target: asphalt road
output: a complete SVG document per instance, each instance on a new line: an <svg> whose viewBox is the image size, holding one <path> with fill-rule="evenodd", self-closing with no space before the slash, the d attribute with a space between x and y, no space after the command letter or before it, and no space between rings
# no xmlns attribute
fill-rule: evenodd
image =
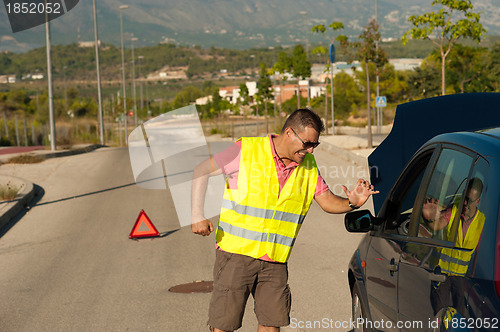
<svg viewBox="0 0 500 332"><path fill-rule="evenodd" d="M39 164L25 165L8 164L0 166L0 173L24 178L43 188L43 195L0 239L0 331L207 331L206 319L210 293L179 294L167 291L170 287L199 280L212 280L212 268L214 256L214 234L208 238L193 235L188 227L179 228L174 206L168 190L143 190L134 184L127 149L103 148L90 153L47 160ZM289 281L292 292L292 324L282 331L313 331L325 329L298 328L319 321L348 321L350 316L350 296L347 284L347 264L361 237L344 231L342 215L327 215L314 202L302 229L289 262ZM358 176L366 176L365 169L337 159L329 153L318 150L315 154L322 173L334 192L341 193L339 184L353 184ZM162 236L152 239L130 240L128 236L139 214L144 209ZM255 331L257 324L253 311L253 302L249 301L241 331Z"/></svg>

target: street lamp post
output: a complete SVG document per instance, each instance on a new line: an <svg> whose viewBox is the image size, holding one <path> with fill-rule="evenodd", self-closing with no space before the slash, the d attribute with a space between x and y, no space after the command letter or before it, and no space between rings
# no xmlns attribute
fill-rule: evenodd
<svg viewBox="0 0 500 332"><path fill-rule="evenodd" d="M249 56L252 58L252 66L251 75L254 76L255 62L255 55L253 54Z"/></svg>
<svg viewBox="0 0 500 332"><path fill-rule="evenodd" d="M306 11L302 11L298 14L305 16L305 35L304 35L306 50L306 59L310 58L309 57L308 44L308 15L307 17L308 13ZM308 81L307 90L307 104L309 107L310 103L310 88L309 83ZM299 93L298 97L299 109L300 107L300 86L299 88Z"/></svg>
<svg viewBox="0 0 500 332"><path fill-rule="evenodd" d="M104 128L103 109L102 104L101 81L100 71L99 58L98 32L96 10L96 4L95 0L93 0L94 27L95 46L96 56L96 68L97 74L98 96L98 111L99 125L100 141L103 146L105 143L104 132Z"/></svg>
<svg viewBox="0 0 500 332"><path fill-rule="evenodd" d="M333 65L334 67L334 62L331 62L331 71L330 69L331 77L331 110L332 128L332 135L335 135L334 112L334 80L333 82L334 77L333 72L334 70Z"/></svg>
<svg viewBox="0 0 500 332"><path fill-rule="evenodd" d="M50 133L50 142L51 150L55 151L56 149L55 114L54 113L53 90L52 73L51 51L50 28L50 23L47 17L46 19L46 43L47 65L48 92L49 119Z"/></svg>
<svg viewBox="0 0 500 332"><path fill-rule="evenodd" d="M126 95L125 74L125 70L124 49L123 28L123 25L122 10L129 8L129 6L127 5L123 5L119 7L120 11L120 16L121 48L122 72L122 78L123 98L124 108L125 130L125 144L127 144L128 135L127 120L128 113L127 110Z"/></svg>
<svg viewBox="0 0 500 332"><path fill-rule="evenodd" d="M331 86L331 109L332 129L332 135L335 135L334 110L334 72L333 74L336 55L335 47L333 43L333 41L329 49L329 58L330 62Z"/></svg>
<svg viewBox="0 0 500 332"><path fill-rule="evenodd" d="M64 95L65 107L64 112L66 113L68 110L68 104L67 91L66 76L66 72L67 66L63 66L63 75L64 91Z"/></svg>
<svg viewBox="0 0 500 332"><path fill-rule="evenodd" d="M381 112L381 107L377 107L377 134L380 134L381 132L382 119ZM376 93L377 101L380 94L379 83L379 70L377 65L376 70ZM375 20L378 26L378 5L377 0L375 0ZM377 56L378 54L378 38L375 42L376 50Z"/></svg>
<svg viewBox="0 0 500 332"><path fill-rule="evenodd" d="M141 70L142 68L142 64L141 60L145 57L141 55L138 56L139 64L139 68L140 86L140 107L142 112L144 108L143 91L143 83Z"/></svg>
<svg viewBox="0 0 500 332"><path fill-rule="evenodd" d="M136 91L135 69L135 64L134 45L134 41L138 41L138 38L132 36L134 35L132 34L131 42L132 58L132 78L133 88L134 108L134 123L136 128L138 124L137 108Z"/></svg>

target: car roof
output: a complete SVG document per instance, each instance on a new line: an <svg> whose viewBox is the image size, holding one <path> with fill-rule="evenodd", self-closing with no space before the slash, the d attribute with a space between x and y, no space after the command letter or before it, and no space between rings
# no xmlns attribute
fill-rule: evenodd
<svg viewBox="0 0 500 332"><path fill-rule="evenodd" d="M487 135L494 137L500 140L500 127L496 127L498 128L486 129L488 130L479 131L479 132L484 134Z"/></svg>
<svg viewBox="0 0 500 332"><path fill-rule="evenodd" d="M432 144L441 143L449 143L459 145L482 155L487 158L494 157L500 157L500 127L496 127L494 128L472 132L466 131L442 134L430 139L427 143L423 145L422 150Z"/></svg>

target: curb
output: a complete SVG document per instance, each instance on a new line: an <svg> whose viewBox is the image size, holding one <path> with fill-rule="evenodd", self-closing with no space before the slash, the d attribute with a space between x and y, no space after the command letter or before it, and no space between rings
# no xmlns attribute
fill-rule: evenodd
<svg viewBox="0 0 500 332"><path fill-rule="evenodd" d="M44 153L36 153L35 151L35 154L39 154L43 156L45 159L49 159L58 157L62 157L91 152L99 148L106 147L105 145L95 144L91 145L74 149Z"/></svg>
<svg viewBox="0 0 500 332"><path fill-rule="evenodd" d="M0 175L0 182L12 183L13 185L21 188L15 200L0 202L0 230L11 221L20 211L26 207L35 195L35 186L29 181L16 177L4 175ZM105 145L95 144L69 150L49 152L42 151L38 152L37 151L26 153L21 153L17 155L27 154L25 155L39 156L45 159L57 158L90 152L102 147L105 147ZM13 157L12 155L8 160Z"/></svg>
<svg viewBox="0 0 500 332"><path fill-rule="evenodd" d="M56 151L40 150L31 151L31 152L11 154L7 154L0 157L0 161L4 160L6 163L16 156L26 155L29 156L35 156L40 157L44 159L49 159L58 157L62 157L74 155L93 151L97 149L102 147L106 147L105 145L95 144L91 144L93 145L88 145L72 149Z"/></svg>
<svg viewBox="0 0 500 332"><path fill-rule="evenodd" d="M21 188L16 197L16 199L9 201L0 202L0 229L10 222L11 219L18 214L21 210L27 206L30 200L34 197L35 193L34 187L33 183L23 179L11 176L0 175L0 181L5 179L8 184L10 182L17 186Z"/></svg>

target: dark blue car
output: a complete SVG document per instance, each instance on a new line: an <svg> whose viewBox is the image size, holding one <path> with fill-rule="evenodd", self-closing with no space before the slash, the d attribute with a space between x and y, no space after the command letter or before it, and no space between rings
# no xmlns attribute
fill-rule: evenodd
<svg viewBox="0 0 500 332"><path fill-rule="evenodd" d="M500 127L485 130L449 133L436 136L421 146L399 174L390 174L396 178L390 190L379 194L380 204L376 218L367 210L351 212L345 216L346 229L351 232L367 232L350 261L348 278L352 296L353 321L356 330L373 330L394 331L419 330L452 331L499 330L500 323ZM498 120L500 114L496 105Z"/></svg>

